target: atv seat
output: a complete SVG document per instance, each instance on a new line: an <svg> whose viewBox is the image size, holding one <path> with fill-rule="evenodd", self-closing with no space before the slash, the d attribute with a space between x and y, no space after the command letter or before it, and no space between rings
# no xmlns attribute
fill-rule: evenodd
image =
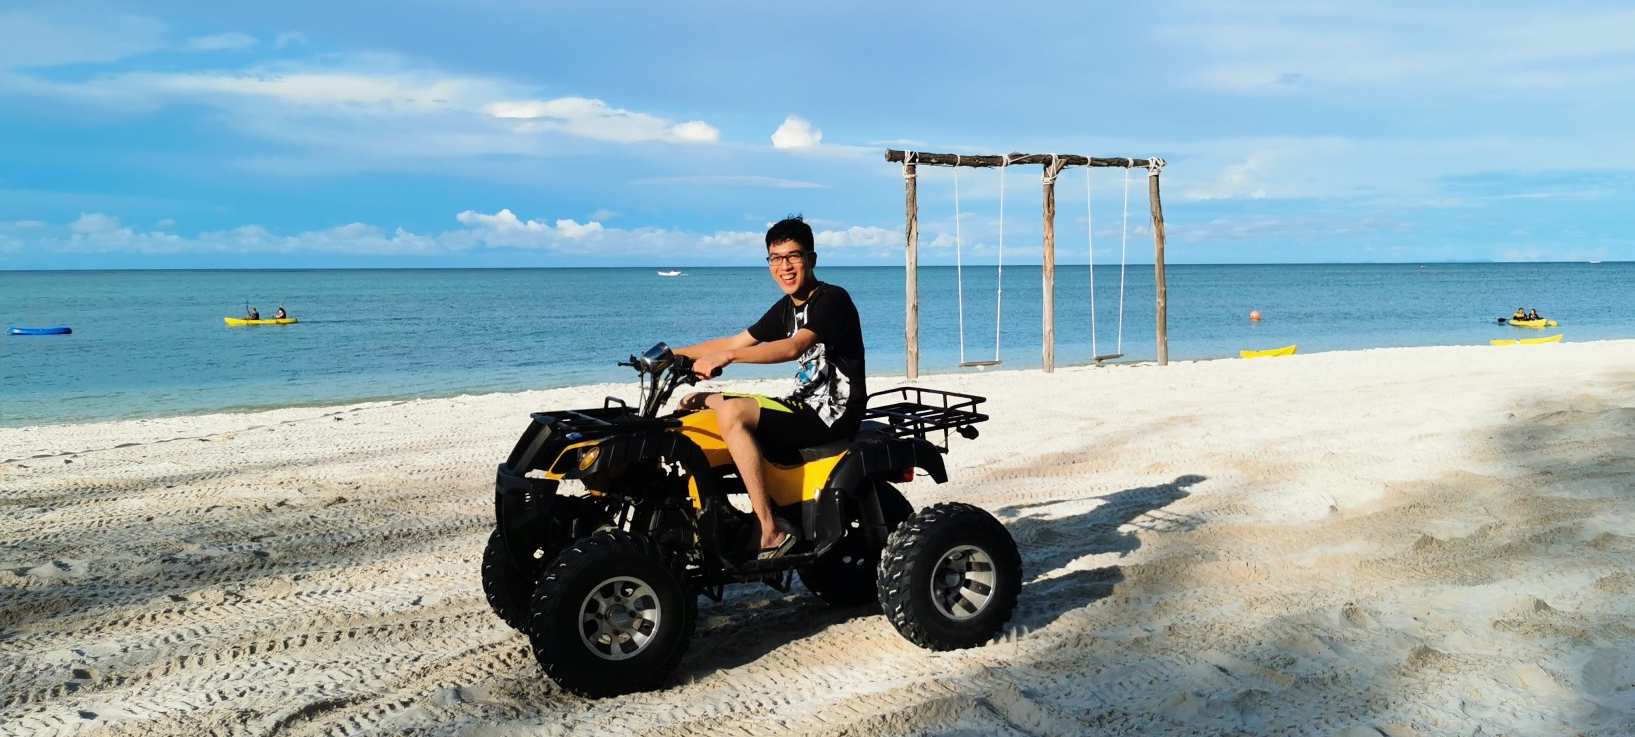
<svg viewBox="0 0 1635 737"><path fill-rule="evenodd" d="M872 421L863 421L856 435L831 441L823 444L795 449L779 447L762 447L763 456L768 460L782 466L800 465L836 455L851 448L859 441L877 437L883 434L889 436L889 426L883 423Z"/></svg>
<svg viewBox="0 0 1635 737"><path fill-rule="evenodd" d="M761 447L762 453L767 460L782 466L790 466L801 465L836 455L851 447L853 440L849 438L843 438L819 445L793 449L785 447Z"/></svg>

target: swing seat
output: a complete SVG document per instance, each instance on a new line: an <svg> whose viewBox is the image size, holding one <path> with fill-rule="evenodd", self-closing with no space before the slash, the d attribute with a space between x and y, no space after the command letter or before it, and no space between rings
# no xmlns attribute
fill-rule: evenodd
<svg viewBox="0 0 1635 737"><path fill-rule="evenodd" d="M980 360L978 361L967 361L959 363L959 366L963 368L983 368L1001 365L1002 362L998 360Z"/></svg>
<svg viewBox="0 0 1635 737"><path fill-rule="evenodd" d="M1111 354L1107 354L1095 356L1092 359L1095 364L1100 365L1103 361L1111 360L1123 357L1124 354L1120 353L1113 353Z"/></svg>

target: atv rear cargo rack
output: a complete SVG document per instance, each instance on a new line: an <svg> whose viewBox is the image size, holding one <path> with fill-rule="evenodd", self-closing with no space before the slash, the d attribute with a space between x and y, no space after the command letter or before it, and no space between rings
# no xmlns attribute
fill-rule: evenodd
<svg viewBox="0 0 1635 737"><path fill-rule="evenodd" d="M976 438L975 424L988 420L989 416L976 410L979 404L986 401L986 397L915 386L904 386L872 393L868 397L868 404L863 420L882 424L893 437L926 439L929 433L941 431L944 438L940 448L946 452L948 444L948 433L952 430L967 438ZM883 397L897 400L875 406L875 399Z"/></svg>

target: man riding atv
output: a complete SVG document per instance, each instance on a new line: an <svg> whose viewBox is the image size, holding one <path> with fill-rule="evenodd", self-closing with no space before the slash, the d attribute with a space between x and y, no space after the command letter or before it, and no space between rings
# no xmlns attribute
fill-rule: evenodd
<svg viewBox="0 0 1635 737"><path fill-rule="evenodd" d="M774 282L785 294L745 331L674 350L694 361L693 370L701 377L710 377L732 363L772 364L798 360L795 391L785 399L722 393L694 393L684 399L681 407L716 411L721 432L740 475L760 526L760 560L786 555L800 541L797 532L778 526L761 472L762 446L787 449L815 446L855 435L866 404L864 347L858 313L848 293L841 287L818 281L813 271L817 260L812 228L798 215L775 223L766 233L767 264Z"/></svg>
<svg viewBox="0 0 1635 737"><path fill-rule="evenodd" d="M1023 578L1020 555L1006 527L985 510L967 503L942 502L917 510L896 486L922 478L945 483L950 433L976 439L984 397L903 384L870 395L865 389L863 344L857 311L845 290L816 280L812 229L797 216L774 225L766 234L768 269L784 296L746 332L675 350L662 342L620 364L635 370L640 394L636 404L609 396L598 406L537 411L495 474L495 524L481 557L482 590L496 615L526 636L542 671L565 690L588 696L609 696L666 685L694 634L699 596L724 604L726 586L761 583L787 593L795 575L812 595L838 607L879 603L881 613L905 639L932 650L974 647L994 638L1012 615ZM674 393L735 362L775 363L799 360L795 392L783 399L716 393L691 395L674 411L664 411ZM753 513L742 511L739 494L748 496Z"/></svg>

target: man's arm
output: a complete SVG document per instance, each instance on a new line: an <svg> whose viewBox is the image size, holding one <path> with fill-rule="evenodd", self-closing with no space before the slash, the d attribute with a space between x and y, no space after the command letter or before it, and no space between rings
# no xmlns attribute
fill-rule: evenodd
<svg viewBox="0 0 1635 737"><path fill-rule="evenodd" d="M673 352L695 360L705 355L747 348L759 342L746 330L734 335L717 338L673 350Z"/></svg>
<svg viewBox="0 0 1635 737"><path fill-rule="evenodd" d="M718 370L733 363L775 364L794 360L819 340L817 334L810 329L802 328L790 337L774 341L761 342L746 346L732 348L716 352L705 353L696 359L694 371L701 376L711 376Z"/></svg>
<svg viewBox="0 0 1635 737"><path fill-rule="evenodd" d="M810 329L802 328L792 336L779 340L731 348L727 352L733 362L760 364L774 364L795 360L818 340L817 334Z"/></svg>

